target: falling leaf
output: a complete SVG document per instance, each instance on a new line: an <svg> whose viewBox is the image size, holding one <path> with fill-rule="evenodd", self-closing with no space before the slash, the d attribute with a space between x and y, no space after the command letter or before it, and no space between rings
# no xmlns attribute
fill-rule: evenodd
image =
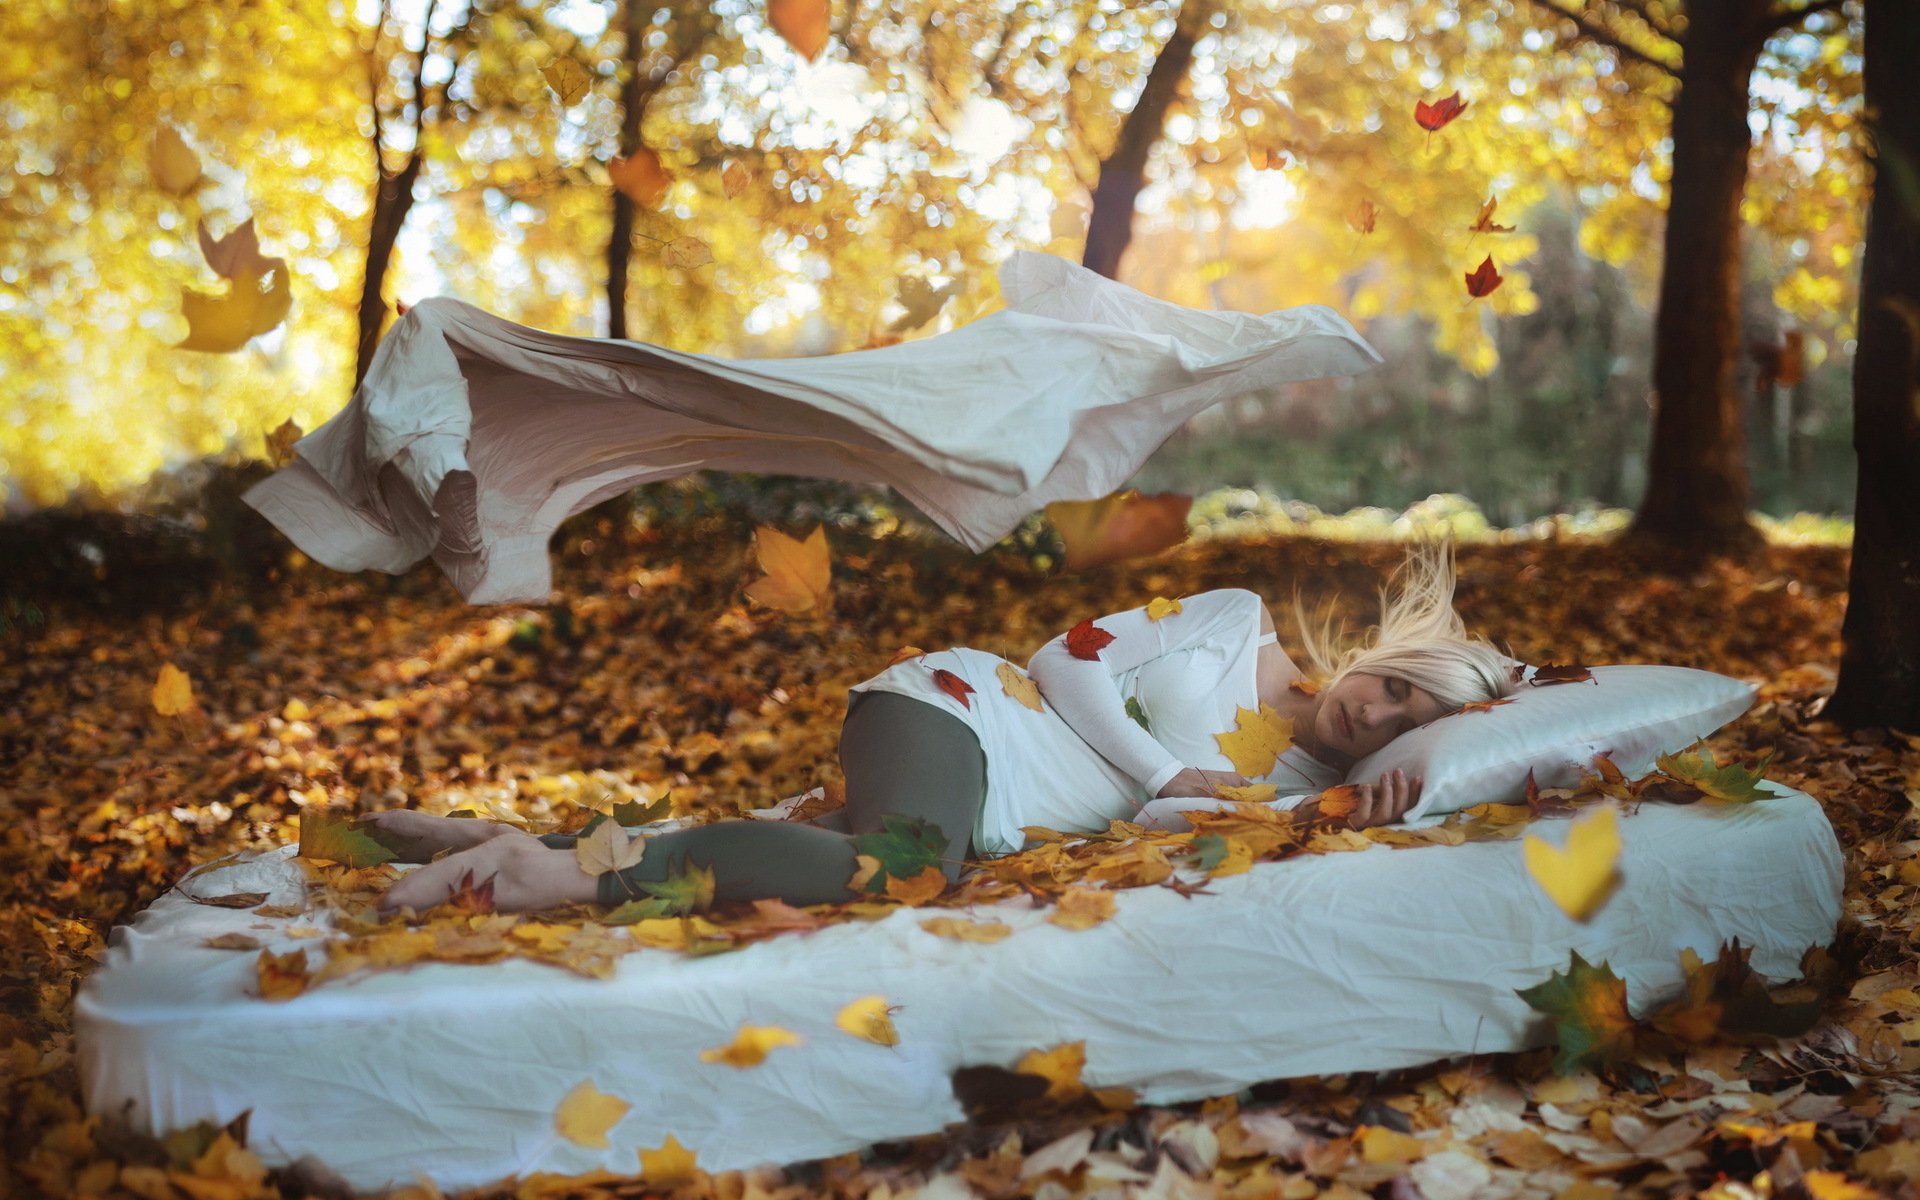
<svg viewBox="0 0 1920 1200"><path fill-rule="evenodd" d="M1361 199L1348 213L1345 218L1346 225L1355 232L1364 235L1374 233L1377 222L1377 208L1371 200Z"/></svg>
<svg viewBox="0 0 1920 1200"><path fill-rule="evenodd" d="M251 338L271 331L283 321L291 307L289 276L282 259L272 259L277 266L265 275L244 269L231 281L225 294L209 294L183 288L181 302L190 333L173 348L215 353L229 353L241 349Z"/></svg>
<svg viewBox="0 0 1920 1200"><path fill-rule="evenodd" d="M1083 236L1087 230L1090 211L1086 206L1069 199L1061 199L1056 201L1049 218L1049 237L1053 239L1067 238L1074 239Z"/></svg>
<svg viewBox="0 0 1920 1200"><path fill-rule="evenodd" d="M1494 224L1491 218L1497 205L1497 199L1490 197L1484 203L1479 210L1474 224L1468 228L1474 233L1491 232L1509 232L1514 231L1515 226Z"/></svg>
<svg viewBox="0 0 1920 1200"><path fill-rule="evenodd" d="M630 156L614 156L608 163L607 169L609 178L615 188L646 210L656 208L666 194L672 181L657 153L650 147L639 145Z"/></svg>
<svg viewBox="0 0 1920 1200"><path fill-rule="evenodd" d="M1765 770L1777 751L1771 751L1752 768L1746 768L1734 763L1720 765L1703 741L1682 752L1659 756L1656 766L1669 777L1694 787L1711 799L1729 803L1742 803L1767 798L1769 794L1758 787L1764 780Z"/></svg>
<svg viewBox="0 0 1920 1200"><path fill-rule="evenodd" d="M176 196L184 196L193 190L203 176L199 156L189 147L181 134L171 125L163 123L156 128L149 152L149 169L155 185L163 191Z"/></svg>
<svg viewBox="0 0 1920 1200"><path fill-rule="evenodd" d="M197 222L198 241L204 258L210 268L220 277L231 280L247 275L259 277L285 266L284 259L265 257L261 251L254 225L254 219L250 217L220 239L212 239L204 220Z"/></svg>
<svg viewBox="0 0 1920 1200"><path fill-rule="evenodd" d="M643 860L647 847L647 839L630 835L615 820L603 820L586 836L580 838L574 845L575 856L582 872L596 877L608 871L621 871L636 866Z"/></svg>
<svg viewBox="0 0 1920 1200"><path fill-rule="evenodd" d="M593 78L584 67L572 58L561 57L541 69L541 73L563 106L570 107L579 101L586 93Z"/></svg>
<svg viewBox="0 0 1920 1200"><path fill-rule="evenodd" d="M554 1127L560 1136L577 1145L595 1149L608 1149L610 1144L606 1134L633 1107L630 1103L616 1096L599 1091L590 1078L574 1087L560 1103L554 1113Z"/></svg>
<svg viewBox="0 0 1920 1200"><path fill-rule="evenodd" d="M1628 1010L1625 980L1616 977L1604 961L1596 966L1585 961L1577 951L1570 951L1570 967L1565 973L1554 972L1547 981L1515 992L1531 1007L1554 1018L1557 1048L1552 1070L1558 1075L1569 1076L1585 1068L1601 1067L1627 1059L1633 1052L1634 1021Z"/></svg>
<svg viewBox="0 0 1920 1200"><path fill-rule="evenodd" d="M304 435L302 428L289 417L268 433L265 439L269 462L276 467L288 465L295 457L294 446Z"/></svg>
<svg viewBox="0 0 1920 1200"><path fill-rule="evenodd" d="M826 45L830 31L830 0L767 0L767 21L769 26L806 60L812 61Z"/></svg>
<svg viewBox="0 0 1920 1200"><path fill-rule="evenodd" d="M1065 636L1065 645L1070 655L1084 660L1097 661L1100 651L1114 640L1114 636L1094 624L1092 618L1085 618L1070 629Z"/></svg>
<svg viewBox="0 0 1920 1200"><path fill-rule="evenodd" d="M193 703L191 681L187 675L169 662L162 665L151 691L151 702L155 711L161 716L174 716L189 709Z"/></svg>
<svg viewBox="0 0 1920 1200"><path fill-rule="evenodd" d="M1234 730L1214 735L1220 749L1230 760L1236 772L1249 777L1264 775L1272 770L1280 755L1292 746L1292 721L1263 701L1257 710L1236 706L1236 726Z"/></svg>
<svg viewBox="0 0 1920 1200"><path fill-rule="evenodd" d="M1184 542L1188 536L1188 518L1192 497L1171 492L1143 496L1131 488L1100 499L1087 501L1054 501L1045 506L1045 515L1059 533L1064 544L1067 569L1084 570L1120 560L1153 554Z"/></svg>
<svg viewBox="0 0 1920 1200"><path fill-rule="evenodd" d="M1569 828L1565 849L1557 848L1542 838L1529 834L1524 839L1524 856L1529 873L1554 902L1574 920L1586 922L1621 882L1616 870L1622 845L1614 809L1606 805Z"/></svg>
<svg viewBox="0 0 1920 1200"><path fill-rule="evenodd" d="M855 1037L883 1046L899 1045L900 1038L890 1018L890 1009L884 996L870 995L851 1002L839 1010L835 1022L837 1027Z"/></svg>
<svg viewBox="0 0 1920 1200"><path fill-rule="evenodd" d="M721 176L723 195L726 199L735 199L744 192L752 183L752 174L739 160L729 160L721 171Z"/></svg>
<svg viewBox="0 0 1920 1200"><path fill-rule="evenodd" d="M1558 665L1549 664L1538 667L1529 681L1530 685L1536 687L1579 682L1593 681L1591 671L1585 666L1576 664Z"/></svg>
<svg viewBox="0 0 1920 1200"><path fill-rule="evenodd" d="M1249 144L1247 148L1248 159L1251 166L1258 170L1267 170L1280 169L1289 165L1291 158L1290 152L1283 148L1261 145Z"/></svg>
<svg viewBox="0 0 1920 1200"><path fill-rule="evenodd" d="M710 248L704 241L694 236L686 235L674 239L667 243L660 254L663 266L675 269L690 269L714 261Z"/></svg>
<svg viewBox="0 0 1920 1200"><path fill-rule="evenodd" d="M284 955L275 955L263 948L258 958L256 968L259 991L263 999L276 1002L290 1000L305 991L309 982L306 954L304 948Z"/></svg>
<svg viewBox="0 0 1920 1200"><path fill-rule="evenodd" d="M742 1025L733 1041L729 1045L701 1051L702 1062L723 1063L738 1068L745 1068L760 1065L772 1049L804 1044L804 1039L788 1030L775 1026Z"/></svg>
<svg viewBox="0 0 1920 1200"><path fill-rule="evenodd" d="M952 279L945 285L936 288L926 277L919 275L901 275L896 278L896 298L905 310L903 315L889 327L892 332L905 332L921 327L933 318L958 289L959 279Z"/></svg>
<svg viewBox="0 0 1920 1200"><path fill-rule="evenodd" d="M975 689L967 682L951 671L942 668L933 670L933 681L938 688L955 699L965 708L970 708L969 696Z"/></svg>
<svg viewBox="0 0 1920 1200"><path fill-rule="evenodd" d="M354 868L370 867L393 861L396 856L394 849L384 844L357 821L335 817L322 810L309 807L301 812L298 855L303 858L335 862Z"/></svg>
<svg viewBox="0 0 1920 1200"><path fill-rule="evenodd" d="M1147 616L1150 621L1158 621L1169 615L1183 611L1181 600L1177 598L1171 600L1160 597L1155 597L1145 606Z"/></svg>
<svg viewBox="0 0 1920 1200"><path fill-rule="evenodd" d="M983 943L997 942L1011 935L1012 927L1002 922L994 921L983 922L953 917L938 917L924 920L920 923L922 929L934 935L954 940Z"/></svg>
<svg viewBox="0 0 1920 1200"><path fill-rule="evenodd" d="M638 1154L641 1175L648 1184L658 1188L671 1189L695 1182L701 1173L697 1165L695 1153L679 1143L670 1132L660 1147L652 1150L640 1148Z"/></svg>
<svg viewBox="0 0 1920 1200"><path fill-rule="evenodd" d="M1042 698L1038 688L1029 677L1011 663L1003 661L996 669L996 676L1001 681L1004 693L1035 712L1044 712Z"/></svg>
<svg viewBox="0 0 1920 1200"><path fill-rule="evenodd" d="M747 587L746 594L754 602L789 612L799 612L811 609L826 597L830 581L829 551L823 524L818 524L804 541L793 539L768 526L758 526L755 531L754 545L757 562L768 575Z"/></svg>
<svg viewBox="0 0 1920 1200"><path fill-rule="evenodd" d="M1085 930L1101 924L1116 913L1116 898L1112 892L1100 889L1071 887L1060 895L1054 910L1047 919L1051 923L1068 929Z"/></svg>
<svg viewBox="0 0 1920 1200"><path fill-rule="evenodd" d="M1458 116L1471 101L1461 101L1458 90L1437 102L1430 104L1423 100L1416 103L1415 118L1418 124L1430 133L1439 130Z"/></svg>
<svg viewBox="0 0 1920 1200"><path fill-rule="evenodd" d="M1497 272L1490 255L1475 270L1465 275L1466 287L1471 297L1477 298L1484 297L1500 286L1504 278Z"/></svg>

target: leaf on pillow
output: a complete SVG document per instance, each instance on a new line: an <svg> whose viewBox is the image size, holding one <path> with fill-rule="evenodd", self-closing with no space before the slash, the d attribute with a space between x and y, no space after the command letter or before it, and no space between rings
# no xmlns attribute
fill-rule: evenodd
<svg viewBox="0 0 1920 1200"><path fill-rule="evenodd" d="M1531 685L1536 687L1567 683L1594 681L1588 666L1574 664L1556 665L1548 664L1538 667L1530 681Z"/></svg>
<svg viewBox="0 0 1920 1200"><path fill-rule="evenodd" d="M1496 707L1513 703L1513 699L1509 697L1486 701L1472 701L1464 703L1457 711L1463 714L1486 712Z"/></svg>
<svg viewBox="0 0 1920 1200"><path fill-rule="evenodd" d="M1572 919L1584 922L1591 917L1619 885L1618 862L1622 845L1614 809L1605 805L1569 828L1565 849L1557 848L1539 836L1527 835L1523 848L1528 871L1546 894Z"/></svg>
<svg viewBox="0 0 1920 1200"><path fill-rule="evenodd" d="M1711 800L1730 803L1742 803L1766 798L1770 794L1760 790L1757 785L1764 780L1765 769L1775 755L1773 751L1751 768L1745 768L1736 763L1719 764L1705 742L1697 742L1682 752L1660 756L1655 762L1660 770L1673 779L1696 788Z"/></svg>
<svg viewBox="0 0 1920 1200"><path fill-rule="evenodd" d="M1570 966L1566 973L1555 972L1543 983L1515 992L1531 1007L1554 1019L1557 1049L1552 1068L1557 1075L1572 1075L1584 1068L1603 1066L1627 1060L1634 1052L1634 1020L1628 1011L1625 981L1614 975L1607 963L1589 964L1575 951L1570 951Z"/></svg>
<svg viewBox="0 0 1920 1200"><path fill-rule="evenodd" d="M1264 775L1272 770L1280 755L1292 746L1292 720L1263 702L1257 710L1236 706L1236 727L1232 731L1214 734L1219 747L1232 763L1236 772L1249 777Z"/></svg>

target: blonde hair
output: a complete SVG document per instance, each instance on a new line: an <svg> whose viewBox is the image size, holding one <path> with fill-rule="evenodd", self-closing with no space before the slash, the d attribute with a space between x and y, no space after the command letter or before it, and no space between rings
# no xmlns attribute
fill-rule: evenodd
<svg viewBox="0 0 1920 1200"><path fill-rule="evenodd" d="M1456 581L1451 540L1410 542L1405 559L1380 590L1381 616L1377 624L1356 635L1335 619L1331 600L1317 623L1306 616L1296 587L1293 606L1305 652L1327 691L1353 672L1398 676L1431 694L1451 711L1469 702L1484 702L1507 696L1518 687L1513 672L1515 661L1481 636L1469 634L1452 604Z"/></svg>

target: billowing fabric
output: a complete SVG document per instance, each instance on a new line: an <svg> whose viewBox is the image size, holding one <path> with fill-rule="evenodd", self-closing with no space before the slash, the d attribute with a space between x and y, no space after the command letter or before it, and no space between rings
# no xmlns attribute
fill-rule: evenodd
<svg viewBox="0 0 1920 1200"><path fill-rule="evenodd" d="M548 537L567 517L637 485L708 469L793 474L892 486L973 551L984 550L1049 501L1103 497L1122 485L1179 424L1221 400L1288 382L1355 375L1382 361L1350 324L1330 308L1310 304L1263 314L1196 310L1158 300L1056 256L1022 249L1001 264L998 281L1008 306L950 332L892 346L817 357L736 360L633 341L564 336L523 326L453 298L435 297L413 306L387 333L347 407L295 444L295 461L253 486L243 496L313 559L343 572L374 568L397 575L430 554L469 603L545 602L551 589Z"/></svg>
<svg viewBox="0 0 1920 1200"><path fill-rule="evenodd" d="M1205 882L1206 894L1183 896L1164 886L1118 890L1114 917L1087 931L1054 926L1022 897L965 914L1011 925L1012 935L992 945L945 940L921 928L929 910L915 908L698 958L650 948L623 956L605 981L514 958L486 965L429 963L324 985L282 1003L255 996L257 953L209 948L204 939L241 932L280 954L304 947L314 967L323 943L294 930L333 922L326 912L283 918L201 904L174 890L110 934L104 959L79 990L75 1018L80 1076L89 1112L126 1114L136 1128L164 1131L250 1112L249 1143L271 1165L313 1154L363 1191L408 1183L423 1172L448 1191L483 1186L511 1173L637 1170L637 1151L676 1138L710 1171L816 1159L937 1130L964 1117L950 1080L960 1066L1012 1067L1028 1050L1084 1041L1088 1085L1131 1087L1156 1106L1235 1092L1261 1080L1411 1067L1447 1058L1513 1052L1551 1043L1553 1023L1514 993L1567 970L1571 951L1620 975L1633 1014L1682 991L1681 949L1711 960L1736 935L1762 977L1794 979L1807 946L1831 943L1842 908L1842 852L1814 798L1772 784L1769 798L1739 805L1645 803L1620 819L1622 884L1585 924L1565 916L1526 871L1523 839L1304 855ZM198 896L267 891L270 903L300 903L306 885L289 846L183 881ZM633 1104L599 1150L554 1136L553 1109L583 1079ZM729 1043L743 1024L782 1026L805 1038L747 1071L701 1060L701 1051ZM842 1006L875 993L887 997L901 1043L879 1046L835 1028ZM1539 820L1528 830L1561 847L1573 822Z"/></svg>
<svg viewBox="0 0 1920 1200"><path fill-rule="evenodd" d="M1113 819L1138 820L1140 809L1173 772L1159 769L1162 761L1222 771L1235 770L1214 736L1235 729L1237 708L1257 708L1257 668L1262 600L1252 591L1228 587L1184 597L1183 611L1152 621L1142 607L1095 618L1095 624L1115 637L1085 669L1103 675L1107 695L1076 697L1068 718L1046 693L1037 712L1009 694L999 674L1007 659L963 646L904 660L849 689L852 694L876 689L915 697L964 721L979 739L987 760L988 793L973 836L977 852L988 855L1018 851L1026 840L1021 827L1035 825L1068 832L1102 832ZM1340 781L1340 771L1317 761L1296 746L1286 751L1267 774L1254 777L1297 799ZM1147 765L1130 770L1112 742L1117 733L1144 741ZM1029 665L1039 679L1043 662L1066 654L1058 637L1036 652ZM937 670L949 671L972 689L963 703L937 682ZM1124 713L1126 699L1137 699L1152 728L1151 735Z"/></svg>

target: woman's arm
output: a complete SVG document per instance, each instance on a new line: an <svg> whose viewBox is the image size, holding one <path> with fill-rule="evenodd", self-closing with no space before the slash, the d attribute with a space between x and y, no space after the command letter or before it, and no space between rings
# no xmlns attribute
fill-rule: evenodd
<svg viewBox="0 0 1920 1200"><path fill-rule="evenodd" d="M1161 656L1204 643L1244 609L1247 620L1265 608L1256 595L1244 589L1220 589L1184 598L1182 611L1152 621L1144 606L1100 617L1093 624L1114 638L1092 659L1077 658L1067 649L1065 633L1051 640L1034 653L1026 669L1050 704L1093 749L1145 788L1149 795L1159 796L1187 766L1127 714L1116 676Z"/></svg>

